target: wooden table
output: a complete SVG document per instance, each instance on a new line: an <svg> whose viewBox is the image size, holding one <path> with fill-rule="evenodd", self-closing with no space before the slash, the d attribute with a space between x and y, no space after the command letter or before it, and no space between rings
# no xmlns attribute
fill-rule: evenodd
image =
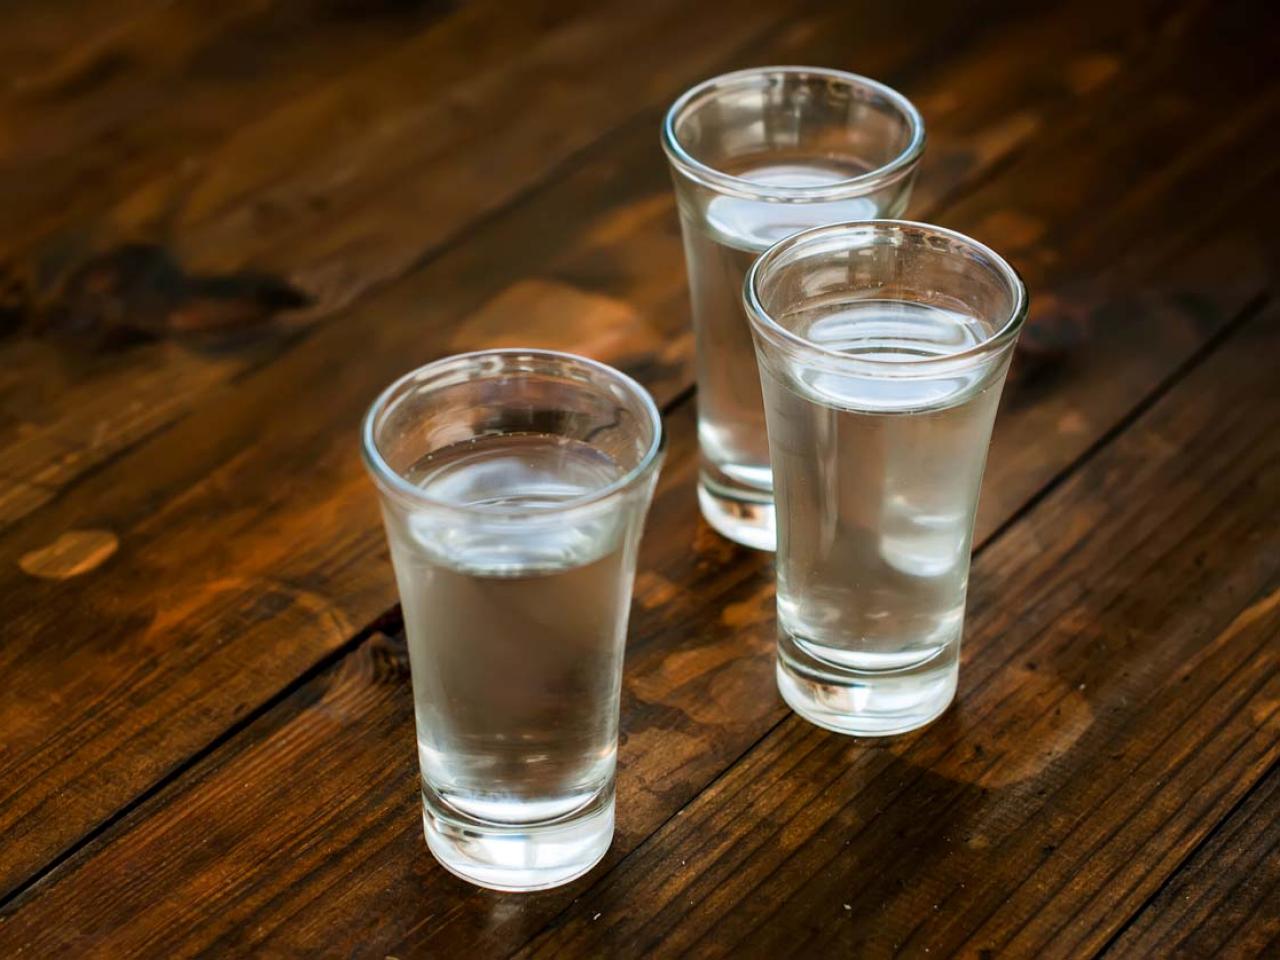
<svg viewBox="0 0 1280 960"><path fill-rule="evenodd" d="M1280 332L1277 273L1280 160L1276 4L1087 0L1072 4L554 0L545 4L384 0L14 0L0 30L0 838L0 957L452 956L1211 956L1280 955ZM982 499L958 704L924 732L879 743L830 735L792 717L774 692L772 558L727 544L697 519L691 343L681 246L657 130L665 104L692 82L725 69L767 62L819 62L874 75L908 93L925 114L930 141L911 212L991 243L1024 273L1035 303L997 428ZM409 684L391 573L372 491L357 457L356 424L378 388L412 366L460 349L512 343L572 349L616 363L645 381L665 408L672 450L645 536L626 663L616 842L601 867L566 889L519 897L476 890L446 874L425 851L419 817Z"/></svg>

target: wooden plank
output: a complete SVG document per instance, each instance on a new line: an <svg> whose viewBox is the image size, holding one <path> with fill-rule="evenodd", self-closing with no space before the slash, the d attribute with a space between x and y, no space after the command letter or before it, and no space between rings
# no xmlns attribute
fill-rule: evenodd
<svg viewBox="0 0 1280 960"><path fill-rule="evenodd" d="M433 865L422 843L415 786L411 705L399 644L379 636L362 645L336 668L315 677L12 904L0 925L0 946L48 952L89 946L124 953L162 943L172 952L307 952L344 943L374 944L394 955L516 948L591 888L592 878L560 891L511 899L475 890ZM645 540L624 683L618 836L605 868L622 863L627 883L639 882L627 856L787 715L773 691L771 570L767 557L733 547L698 524L692 491L696 473L695 428L688 403L670 417L671 451ZM1022 610L1003 598L1015 575L1034 584L1072 545L1072 538L1043 535L1044 559L1022 572L991 563L977 571L971 636L1005 636ZM1116 281L1166 289L1170 302L1196 295L1195 317L1207 320L1205 291L1188 281L1239 250L1240 240L1211 226L1215 239L1146 272L1120 276ZM1034 707L1059 694L1063 682L1045 657L1030 674L1022 664L996 674L999 694ZM1042 756L1019 756L991 740L983 748L1005 765L990 775L991 784L1022 796L1022 781L1041 772ZM1013 404L998 424L1004 452L1037 440L1035 407ZM1093 505L1145 503L1125 485L1147 475L1118 472ZM1084 590L1046 590L1027 604L1036 616L1055 617ZM1053 401L1065 410L1103 386L1090 372L1066 383ZM1178 325L1168 307L1148 304L1129 317L1139 327ZM993 452L988 484L1012 483L1017 458ZM681 876L694 843L660 865L655 877ZM950 716L933 729L953 738L971 728ZM745 790L760 768L756 764L723 780ZM1066 432L1059 441L1065 452L1098 437ZM742 824L758 831L771 822L748 810ZM967 682L988 674L970 658L964 673ZM1233 256L1262 283L1266 268ZM630 911L625 891L606 917ZM1227 210L1220 222L1241 227L1240 210ZM992 843L999 838L997 823L980 835ZM1092 527L1081 520L1070 525L1077 536ZM965 772L966 753L951 762ZM1162 440L1165 458L1177 448Z"/></svg>
<svg viewBox="0 0 1280 960"><path fill-rule="evenodd" d="M404 748L414 737L404 637L376 633L336 667L307 684L212 757L194 793L185 781L175 789L191 802L170 803L179 794L170 790L130 822L143 824L147 838L142 847L117 863L101 862L110 877L160 877L146 866L155 850L196 829L206 842L185 845L180 872L205 890L199 897L155 895L129 883L130 893L153 899L161 913L143 922L140 913L121 926L103 916L68 918L56 924L58 938L70 949L95 948L126 954L158 943L175 952L310 952L332 947L336 930L355 943L401 937L426 918L448 914L458 896L477 892L436 869L422 844L414 752ZM667 526L691 523L696 509L688 495L696 476L696 436L691 404L685 403L673 424L669 447L670 466L663 473L655 507ZM647 572L637 586L637 626L651 637L663 626L670 588L655 572ZM645 539L642 566L670 572L688 546L669 537L650 536ZM734 577L724 564L725 544L709 533L699 538L698 549L709 580ZM39 953L45 947L29 939L21 911L0 921L0 952L21 946ZM621 748L624 767L657 745L631 722ZM301 923L297 918L331 882L351 891L329 899L321 914ZM625 805L642 793L635 778L620 784ZM203 887L211 860L229 883ZM381 888L384 908L372 909L367 897ZM357 879L349 874L356 858L368 864ZM644 705L628 691L628 716ZM201 917L176 915L199 901ZM286 871L279 850L291 848ZM388 894L398 909L385 910ZM260 847L251 837L272 838Z"/></svg>
<svg viewBox="0 0 1280 960"><path fill-rule="evenodd" d="M10 427L0 424L0 528L20 519L111 458L172 423L210 390L277 354L304 327L440 245L441 210L431 203L430 215L407 202L401 188L372 189L369 181L410 166L432 138L373 153L348 188L373 205L361 215L369 229L360 253L344 245L337 277L291 234L300 233L327 245L350 227L354 212L326 190L323 204L280 201L281 190L302 197L316 173L281 174L249 146L265 144L277 161L299 137L310 137L305 153L321 156L311 166L338 163L322 146L332 140L329 118L350 101L369 102L367 122L402 129L402 100L380 94L436 86L437 76L506 51L469 45L482 10L459 26L450 20L392 58L273 113L189 165L112 202L120 212L85 213L9 268L20 275L53 274L31 291L32 279L15 280L17 312L73 319L59 322L92 327L106 317L130 317L130 329L181 336L183 343L151 343L70 363L62 345L27 337L0 351L0 399ZM1042 127L1059 101L1094 91L1110 79L1134 38L1144 37L1147 17L1138 6L1109 18L1101 35L1094 11L1080 5L1049 18L1013 22L997 40L1001 69L992 69L989 56L953 61L959 44L949 17L930 17L935 40L913 28L917 41L946 46L946 57L922 56L926 71L944 60L950 69L919 91L933 131L920 210L1004 157ZM872 72L893 74L921 70L901 47L840 42L854 25L865 38L903 35L902 12L842 10L795 26L772 44L777 58L844 62ZM210 173L242 185L216 230L187 210L195 203L187 193ZM223 324L254 328L233 351L192 349L192 327ZM163 127L148 142L194 150L208 135ZM228 271L256 245L271 253L248 273ZM450 169L433 173L418 165L413 176L429 183L455 183ZM1066 70L1035 55L1049 44L1063 53ZM533 23L508 24L501 35L516 43ZM687 78L671 85L668 96L697 72L698 60L685 56ZM1036 79L1030 98L1009 81L1015 77ZM190 105L180 116L219 116L218 111ZM634 48L637 38L614 24L613 35ZM95 203L112 194L89 176ZM708 22L724 19L714 6L698 5ZM292 210L290 217L256 215L264 207ZM737 16L733 40L756 23ZM154 243L143 250L119 247L124 240ZM21 166L10 181L24 184L32 172ZM120 159L113 154L102 162L117 172ZM405 223L407 232L388 229L391 222ZM635 107L633 96L611 99ZM106 285L105 296L84 290ZM320 275L340 282L311 282ZM152 165L173 166L163 156ZM40 191L24 190L27 202ZM433 147L428 161L441 162ZM60 216L74 208L63 201Z"/></svg>
<svg viewBox="0 0 1280 960"><path fill-rule="evenodd" d="M347 75L412 40L443 40L474 56L472 70L488 56L510 54L508 49L487 50L465 22L485 7L452 13L445 3L373 3L362 10L343 2L263 0L179 0L165 4L132 0L122 5L57 3L58 13L30 9L4 41L15 55L5 66L14 73L0 96L0 258L36 258L40 285L49 283L48 274L96 251L88 249L108 211L150 182L180 178L193 187L209 176L205 154L259 118L274 116L280 105L345 85ZM517 44L531 33L519 14L512 17L510 34ZM459 68L446 57L434 79L455 78Z"/></svg>
<svg viewBox="0 0 1280 960"><path fill-rule="evenodd" d="M581 897L524 953L529 956L656 955L949 955L1074 957L1094 954L1280 756L1280 533L1272 522L1280 506L1280 400L1274 391L1274 358L1280 350L1280 312L1273 308L1248 326L1003 537L976 563L958 706L924 732L879 744L842 738L790 717L601 883Z"/></svg>
<svg viewBox="0 0 1280 960"><path fill-rule="evenodd" d="M1106 957L1273 957L1280 948L1280 767L1274 766L1244 800L1213 833L1104 952Z"/></svg>
<svg viewBox="0 0 1280 960"><path fill-rule="evenodd" d="M393 588L382 563L382 540L352 440L360 409L381 385L413 362L493 339L492 315L535 276L549 283L567 309L544 331L523 331L561 346L582 345L635 371L667 399L687 385L689 357L679 245L671 222L665 173L652 142L656 112L599 156L589 156L576 175L536 198L338 324L325 325L277 362L212 391L201 409L173 429L99 471L0 541L0 553L14 561L0 572L13 606L10 628L17 641L0 650L0 661L21 694L3 705L7 739L0 817L11 839L0 862L8 890L304 670L394 602ZM1203 332L1184 320L1163 323L1169 359L1199 340ZM957 44L952 23L942 21L967 71L978 58L999 64L998 46ZM600 346L598 294L620 303L609 315L635 314ZM34 581L30 572L52 550L77 577ZM633 203L620 209L618 191L639 183ZM1145 389L1142 373L1120 392ZM824 29L818 51L839 42ZM1025 102L1061 104L1058 94ZM90 544L93 564L74 553ZM1026 28L1019 23L1009 36L1025 40ZM944 62L932 83L946 84ZM802 32L787 43L809 43Z"/></svg>
<svg viewBox="0 0 1280 960"><path fill-rule="evenodd" d="M312 73L347 61L327 52L336 43L351 57L369 53L332 15L286 48L304 50L261 78L250 69L258 55L279 45L281 9L246 0L262 23L229 6L211 24L161 21L127 43L175 59L187 72L158 81L148 63L130 79L73 100L65 116L36 104L28 111L43 138L13 122L14 157L0 156L0 206L0 287L17 305L7 309L32 332L0 349L0 528L19 520L119 453L175 421L212 390L281 353L312 324L441 249L460 232L537 184L577 151L646 107L653 108L788 13L790 2L728 4L589 4L591 16L565 20L575 3L513 5L482 0L329 82L307 85ZM210 68L227 59L241 66L252 97ZM101 151L74 141L110 124ZM76 162L49 163L65 153Z"/></svg>
<svg viewBox="0 0 1280 960"><path fill-rule="evenodd" d="M111 458L174 422L214 388L273 357L296 337L298 328L328 314L406 263L419 261L440 243L440 210L433 204L430 217L407 202L402 189L374 190L368 181L389 175L383 167L409 168L422 146L374 152L364 171L350 173L351 190L370 197L364 253L344 246L338 286L310 282L307 274L330 274L289 231L328 242L351 228L352 210L327 192L323 204L289 203L296 216L261 218L244 210L280 205L279 192L307 193L301 183L317 176L303 170L291 176L263 173L263 160L243 143L268 143L278 155L299 136L331 141L329 117L348 100L371 100L370 124L385 112L396 130L399 100L374 97L385 86L411 91L430 84L434 75L418 78L400 64L427 64L443 72L441 51L465 50L466 29L450 21L386 65L331 84L299 104L275 112L198 162L199 171L216 170L223 181L260 180L232 202L228 228L206 229L205 219L188 215L186 190L151 183L137 193L154 200L116 200L127 216L87 215L74 220L71 235L47 241L10 269L21 274L52 273L49 293L27 290L32 281L15 280L15 312L65 318L57 323L94 327L106 317L128 317L129 325L110 334L177 335L182 342L136 344L129 351L68 358L65 345L26 337L0 350L0 527L14 523ZM1000 70L985 56L959 59L952 20L934 16L929 23L947 49L945 78L934 77L919 90L933 130L920 209L977 175L1034 135L1061 101L1093 92L1113 76L1131 38L1144 36L1145 16L1136 5L1126 16L1109 16L1107 33L1099 36L1093 11L1079 6L1051 17L1013 22L997 39ZM779 59L841 60L873 73L902 73L906 50L834 43L856 25L862 37L903 34L893 10L873 15L843 9L815 21L802 21L772 44ZM198 328L228 324L240 329L236 350L199 348ZM257 244L271 252L248 272L225 272ZM199 135L163 130L159 143L200 144ZM1062 52L1066 71L1034 55L1049 43ZM431 173L418 167L414 175L431 183L455 183L449 169ZM162 217L137 212L165 196L174 200ZM1011 78L1036 78L1032 97L1020 93ZM331 166L337 162L316 144L307 145ZM624 187L617 201L628 202L642 194ZM155 243L144 248L118 246L125 240ZM614 29L632 48L637 41L628 31ZM407 233L388 229L391 222L407 223ZM936 71L940 58L926 56L922 61ZM715 19L718 11L701 4L702 15ZM16 183L29 178L24 168L11 179ZM685 58L691 78L698 62ZM475 57L503 52L480 49ZM196 176L177 171L169 179Z"/></svg>
<svg viewBox="0 0 1280 960"><path fill-rule="evenodd" d="M71 37L84 44L108 42L107 38L119 33L140 18L150 14L163 5L166 0L121 0L117 3L104 4L97 0L10 0L5 6L5 31L0 34L0 98L19 92L31 82L30 78L43 74L50 64L65 54Z"/></svg>
<svg viewBox="0 0 1280 960"><path fill-rule="evenodd" d="M1109 948L1104 956L1274 956L1280 944L1280 768L1272 767L1270 772L1165 885Z"/></svg>
<svg viewBox="0 0 1280 960"><path fill-rule="evenodd" d="M480 10L463 25L431 31L419 42L352 78L344 77L306 98L271 114L192 164L113 202L117 211L83 215L9 268L28 278L17 282L19 311L74 318L75 326L92 326L104 316L124 316L145 332L166 333L174 316L184 325L258 325L301 301L308 309L287 311L286 330L261 331L238 351L195 351L163 342L68 365L64 349L43 341L24 339L0 355L5 410L12 424L0 473L0 524L11 523L43 504L76 479L183 414L199 395L271 357L288 342L281 334L326 314L393 272L429 254L453 225L435 202L414 206L398 184L379 190L379 178L397 177L450 186L450 204L476 194L460 189L458 170L423 166L476 167L469 152L442 157L438 137L412 137L431 103L449 105L457 89L449 68L471 75L477 60L500 57L507 49L477 47L468 32L487 21ZM717 45L703 56L679 58L684 75L664 79L663 100L761 22L738 13L727 33L722 9L699 4L696 22L680 16L682 37L714 32ZM376 151L351 132L368 156L354 160L334 144L332 116L352 111L352 101L367 107L365 124L391 128L399 140ZM505 91L513 85L528 97L538 90L513 68L508 68L484 89L493 102L476 106L501 116ZM609 34L593 37L595 57L611 56L609 41L625 43L633 58L640 40L630 24L604 18ZM372 205L358 212L331 189L308 194L307 185L343 163L353 200ZM551 113L524 111L544 126L525 133L540 141L552 139L563 112L582 125L593 118L589 111L578 109ZM337 273L329 252L321 259L296 234L332 246L358 222L367 234L356 246L342 241ZM292 160L288 147L301 139L318 159L287 175L272 165ZM500 199L520 178L499 170L500 191L483 185L471 214ZM161 129L151 140L192 149L203 142L199 131ZM560 153L519 149L513 162L553 163ZM505 22L504 42L518 44L535 24ZM645 102L630 94L602 98L610 108L634 110ZM270 255L253 259L253 274L226 272L250 256L256 244ZM126 256L118 244L142 239L158 246ZM543 60L560 52L554 44L528 44ZM87 177L95 203L112 194L98 185L99 177ZM192 212L190 208L214 208L221 227ZM88 281L107 287L108 295L86 296ZM52 270L53 275L32 292L30 277ZM863 23L888 32L901 26L890 20ZM181 116L215 114L184 103ZM199 295L214 280L220 284L218 297ZM20 166L10 181L25 182L32 172ZM27 187L21 198L34 204L41 191ZM1007 133L979 147L998 150ZM417 91L442 87L434 102ZM258 216L267 206L291 215ZM664 56L672 53L664 32L659 37ZM610 70L612 83L624 85L628 78Z"/></svg>
<svg viewBox="0 0 1280 960"><path fill-rule="evenodd" d="M175 952L308 952L343 937L400 951L517 946L580 890L511 899L473 890L434 867L421 844L413 771L411 703L400 642L376 635L334 670L312 681L177 785L122 824L123 836L78 859L67 876L45 885L0 926L0 944L43 952L94 946L123 954L162 947ZM715 764L723 766L782 714L771 694L767 615L752 598L766 572L741 573L735 550L702 529L693 541L659 533L694 527L694 431L686 409L673 425L672 469L664 476L636 596L636 631L627 666L618 848L611 863L697 790ZM1053 688L1028 690L1028 704L1053 694ZM997 786L1008 771L984 774ZM676 869L674 862L661 864L664 877ZM735 642L749 633L749 650Z"/></svg>

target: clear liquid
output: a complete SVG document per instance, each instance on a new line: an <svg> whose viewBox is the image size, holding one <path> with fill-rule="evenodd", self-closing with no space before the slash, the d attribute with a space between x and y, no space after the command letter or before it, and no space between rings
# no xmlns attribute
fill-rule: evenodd
<svg viewBox="0 0 1280 960"><path fill-rule="evenodd" d="M860 376L770 363L764 373L779 520L778 599L781 667L818 684L838 684L848 674L886 674L892 703L910 703L914 689L953 682L964 613L974 515L1004 369L987 366L927 380ZM955 354L988 339L992 331L976 319L915 302L860 301L810 320L790 317L784 325L832 350L889 361Z"/></svg>
<svg viewBox="0 0 1280 960"><path fill-rule="evenodd" d="M615 764L620 680L631 573L622 525L615 514L566 522L562 514L514 526L433 514L411 515L392 540L410 650L420 762L426 790L443 803L469 817L492 824L530 824L567 816L589 804L611 785ZM456 444L426 457L409 476L433 497L456 503L522 505L537 511L599 489L621 476L620 466L594 446L556 436L534 434L483 438Z"/></svg>
<svg viewBox="0 0 1280 960"><path fill-rule="evenodd" d="M698 422L704 482L721 495L744 500L768 502L773 488L762 398L750 328L742 306L742 291L746 272L758 255L778 240L803 229L828 223L896 215L900 210L884 210L876 197L856 197L821 203L777 203L717 194L701 209L684 211L684 231L696 340ZM827 158L800 158L781 163L775 161L725 171L765 186L810 186L830 183L866 173L866 166Z"/></svg>

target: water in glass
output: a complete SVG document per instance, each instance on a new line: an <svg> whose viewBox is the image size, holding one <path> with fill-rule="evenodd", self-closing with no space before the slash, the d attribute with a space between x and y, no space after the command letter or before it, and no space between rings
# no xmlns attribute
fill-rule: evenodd
<svg viewBox="0 0 1280 960"><path fill-rule="evenodd" d="M486 823L513 824L553 821L612 798L619 691L630 578L622 519L614 513L576 522L528 523L513 534L511 525L453 524L426 513L410 516L402 534L414 542L393 545L411 655L419 752L428 806L455 810ZM432 498L465 506L552 507L597 491L619 478L623 471L604 451L581 441L545 434L512 434L469 439L430 453L406 474Z"/></svg>
<svg viewBox="0 0 1280 960"><path fill-rule="evenodd" d="M963 620L974 512L1003 378L1003 367L928 379L869 377L761 356L761 371L772 447L775 494L781 516L778 570L779 682L785 697L798 676L821 688L829 665L839 668L841 698L859 694L849 675L865 674L869 682L863 693L877 702L861 704L862 733L910 729L932 717L900 713L903 703L934 711L951 700ZM865 299L786 318L785 325L814 344L843 354L888 362L957 354L988 339L994 331L982 320L925 303ZM876 713L885 714L891 729L875 730ZM812 698L812 690L791 700Z"/></svg>
<svg viewBox="0 0 1280 960"><path fill-rule="evenodd" d="M895 214L899 211L878 212L875 200L862 196L810 203L780 203L726 194L709 195L704 209L682 211L696 344L698 425L702 462L702 483L710 491L733 500L771 504L773 487L763 408L750 329L742 307L742 287L746 272L758 255L778 240L803 229L820 224ZM783 162L772 156L766 164L730 166L727 172L763 187L800 187L836 183L868 172L864 163L803 156ZM752 546L774 549L772 523L761 527L753 543L750 528L735 530L735 536Z"/></svg>

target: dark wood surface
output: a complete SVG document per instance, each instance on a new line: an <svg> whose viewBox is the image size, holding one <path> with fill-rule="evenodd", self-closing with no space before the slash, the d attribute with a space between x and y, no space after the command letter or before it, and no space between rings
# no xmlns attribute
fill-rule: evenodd
<svg viewBox="0 0 1280 960"><path fill-rule="evenodd" d="M1066 3L548 2L21 0L6 7L0 47L0 956L339 955L1265 956L1280 953L1280 669L1280 314L1276 298L1280 99L1271 4L1131 1ZM681 247L656 127L665 104L690 83L724 69L766 62L816 62L857 70L895 84L921 106L931 138L910 213L969 232L1005 253L1026 277L1034 304L997 425L980 512L958 703L927 730L879 744L830 735L791 717L774 693L772 560L721 540L697 519L691 349ZM616 842L601 866L572 886L508 897L468 887L435 865L421 840L407 666L376 503L356 455L355 425L376 390L406 368L459 349L514 343L578 350L638 375L663 403L672 445L642 549L625 673Z"/></svg>

